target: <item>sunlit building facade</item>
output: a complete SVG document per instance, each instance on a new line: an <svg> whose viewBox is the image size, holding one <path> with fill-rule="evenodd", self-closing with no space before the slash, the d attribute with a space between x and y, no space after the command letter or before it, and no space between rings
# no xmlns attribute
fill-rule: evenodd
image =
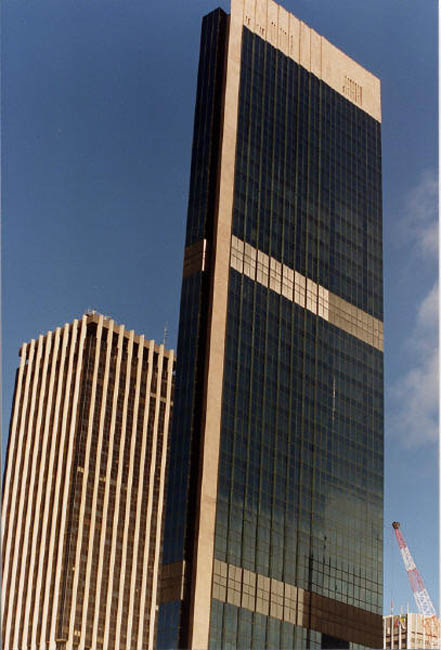
<svg viewBox="0 0 441 650"><path fill-rule="evenodd" d="M440 645L439 632L439 619L436 617L427 617L418 613L408 613L404 614L396 615L391 614L383 618L383 631L384 637L383 648L387 650L413 649L439 649Z"/></svg>
<svg viewBox="0 0 441 650"><path fill-rule="evenodd" d="M233 0L230 16L218 9L203 19L179 331L176 397L172 429L164 539L164 567L158 635L158 648L377 648L382 646L383 522L383 342L381 124L380 83L378 79L272 0Z"/></svg>
<svg viewBox="0 0 441 650"><path fill-rule="evenodd" d="M104 316L90 313L21 347L17 375L4 482L2 520L2 648L14 650L97 649L153 649L156 626L156 596L159 576L162 510L166 465L168 426L171 407L174 366L174 354Z"/></svg>

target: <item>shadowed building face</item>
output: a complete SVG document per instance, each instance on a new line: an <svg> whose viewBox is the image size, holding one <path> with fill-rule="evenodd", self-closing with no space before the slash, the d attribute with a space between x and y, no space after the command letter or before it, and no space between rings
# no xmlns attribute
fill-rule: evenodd
<svg viewBox="0 0 441 650"><path fill-rule="evenodd" d="M233 0L230 17L218 9L203 19L179 330L177 386L172 434L164 544L164 565L158 642L160 648L281 648L380 647L382 642L383 446L383 333L380 87L379 80L271 0Z"/></svg>

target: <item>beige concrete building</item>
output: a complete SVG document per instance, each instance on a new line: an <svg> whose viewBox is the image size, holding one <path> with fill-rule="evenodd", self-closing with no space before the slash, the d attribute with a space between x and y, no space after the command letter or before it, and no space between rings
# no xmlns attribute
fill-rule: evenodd
<svg viewBox="0 0 441 650"><path fill-rule="evenodd" d="M429 619L420 614L412 613L398 615L391 615L383 617L383 626L384 642L383 647L386 649L394 649L439 648L439 621L432 618Z"/></svg>
<svg viewBox="0 0 441 650"><path fill-rule="evenodd" d="M175 359L173 353L99 314L90 313L21 347L17 376L4 483L2 511L3 534L2 543L2 648L17 649L141 649L153 647L156 621L156 596L160 555L162 506Z"/></svg>

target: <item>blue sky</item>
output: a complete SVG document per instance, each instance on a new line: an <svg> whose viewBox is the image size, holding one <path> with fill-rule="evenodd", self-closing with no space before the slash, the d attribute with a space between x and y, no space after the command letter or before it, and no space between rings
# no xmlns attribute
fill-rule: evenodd
<svg viewBox="0 0 441 650"><path fill-rule="evenodd" d="M167 345L176 347L179 300L201 18L217 5L207 0L148 2L144 0L4 0L2 7L2 87L3 397L3 456L6 447L17 354L20 344L81 315L88 308L94 308L140 333L160 341L167 325ZM385 613L393 599L395 611L416 610L390 522L398 520L439 613L438 425L437 346L438 237L437 232L438 152L437 92L437 1L428 0L285 0L282 5L382 79L383 119L386 411L385 543ZM218 3L228 12L228 2Z"/></svg>

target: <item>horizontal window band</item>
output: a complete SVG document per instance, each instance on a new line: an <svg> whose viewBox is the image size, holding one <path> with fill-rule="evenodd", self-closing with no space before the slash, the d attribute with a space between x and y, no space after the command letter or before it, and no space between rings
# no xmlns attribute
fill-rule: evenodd
<svg viewBox="0 0 441 650"><path fill-rule="evenodd" d="M338 328L381 351L384 351L384 342L383 323L379 320L289 267L252 246L233 235L232 237L230 266L235 270L322 318Z"/></svg>
<svg viewBox="0 0 441 650"><path fill-rule="evenodd" d="M336 638L372 647L381 647L382 639L382 619L381 615L305 590L295 586L215 559L214 564L212 597L218 601L255 612L302 627L315 630Z"/></svg>

